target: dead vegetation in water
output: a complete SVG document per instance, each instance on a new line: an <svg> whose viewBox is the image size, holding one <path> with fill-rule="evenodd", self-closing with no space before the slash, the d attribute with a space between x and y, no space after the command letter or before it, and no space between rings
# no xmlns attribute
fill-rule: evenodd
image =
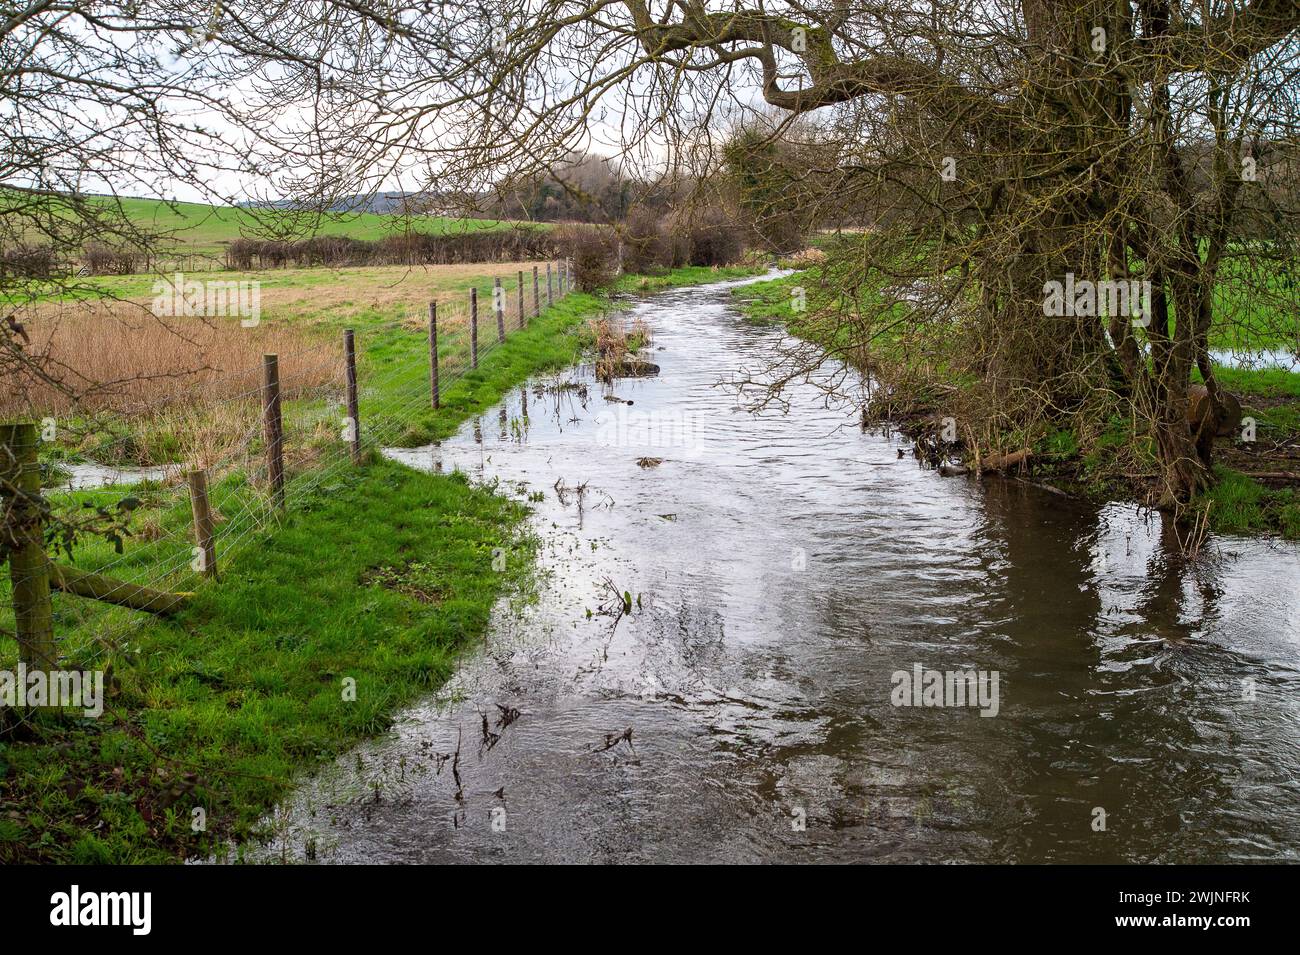
<svg viewBox="0 0 1300 955"><path fill-rule="evenodd" d="M634 755L636 753L635 748L632 742L633 732L633 728L629 727L619 733L607 733L603 744L594 748L593 751L598 753L605 752L625 742Z"/></svg>
<svg viewBox="0 0 1300 955"><path fill-rule="evenodd" d="M620 318L603 315L590 324L596 352L595 372L598 380L609 384L618 378L651 373L643 369L654 367L636 357L638 353L652 343L652 332L649 324L639 317L626 326Z"/></svg>

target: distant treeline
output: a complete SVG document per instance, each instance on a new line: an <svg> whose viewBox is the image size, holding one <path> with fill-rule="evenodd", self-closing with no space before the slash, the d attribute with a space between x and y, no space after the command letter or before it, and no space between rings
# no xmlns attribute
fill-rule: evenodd
<svg viewBox="0 0 1300 955"><path fill-rule="evenodd" d="M636 208L647 208L666 215L675 200L689 191L690 182L641 183L624 175L615 161L600 156L575 154L546 174L541 174L504 185L493 194L479 197L475 205L480 214L503 219L524 219L543 222L567 222L609 224L623 221Z"/></svg>
<svg viewBox="0 0 1300 955"><path fill-rule="evenodd" d="M380 265L431 265L548 258L560 253L556 238L547 230L534 227L509 228L440 234L413 232L384 237L377 240L364 240L341 236L319 236L297 240L263 240L243 238L232 242L225 253L228 269L243 271L259 269Z"/></svg>

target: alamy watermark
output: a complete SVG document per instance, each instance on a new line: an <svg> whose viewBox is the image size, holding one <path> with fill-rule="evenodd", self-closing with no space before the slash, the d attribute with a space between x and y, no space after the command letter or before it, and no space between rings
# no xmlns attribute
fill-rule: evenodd
<svg viewBox="0 0 1300 955"><path fill-rule="evenodd" d="M50 924L57 927L96 926L129 926L135 936L150 935L152 894L148 891L112 892L83 891L74 883L68 892L57 892L51 895Z"/></svg>
<svg viewBox="0 0 1300 955"><path fill-rule="evenodd" d="M999 687L1000 671L970 670L943 671L925 669L921 663L914 663L911 670L895 670L891 677L893 687L890 698L892 705L900 707L979 707L981 717L995 717L1000 709Z"/></svg>
<svg viewBox="0 0 1300 955"><path fill-rule="evenodd" d="M183 273L175 273L172 279L155 281L152 291L153 299L151 310L156 317L240 317L242 327L255 327L260 323L261 305L261 281L211 280L186 280Z"/></svg>
<svg viewBox="0 0 1300 955"><path fill-rule="evenodd" d="M595 433L596 443L609 447L698 449L702 446L706 429L706 418L701 414L689 411L660 411L644 412L628 409L624 406L619 408L610 418L601 421Z"/></svg>
<svg viewBox="0 0 1300 955"><path fill-rule="evenodd" d="M1131 316L1135 326L1146 327L1150 324L1152 287L1150 280L1104 280L1095 282L1087 279L1077 279L1073 273L1066 273L1064 281L1050 280L1043 285L1043 314L1053 317Z"/></svg>
<svg viewBox="0 0 1300 955"><path fill-rule="evenodd" d="M16 671L0 670L0 707L18 708L71 707L81 708L84 717L95 718L101 717L104 707L104 671L49 670L29 669L25 663L20 662Z"/></svg>

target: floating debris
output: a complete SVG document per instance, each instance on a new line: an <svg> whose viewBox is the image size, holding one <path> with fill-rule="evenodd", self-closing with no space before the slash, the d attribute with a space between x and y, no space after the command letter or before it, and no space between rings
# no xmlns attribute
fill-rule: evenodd
<svg viewBox="0 0 1300 955"><path fill-rule="evenodd" d="M500 714L497 725L499 729L503 729L513 724L520 716L520 711L516 708L500 704L496 704Z"/></svg>
<svg viewBox="0 0 1300 955"><path fill-rule="evenodd" d="M634 754L636 752L632 743L633 729L629 727L620 733L606 733L604 745L595 748L593 752L605 752L625 741Z"/></svg>

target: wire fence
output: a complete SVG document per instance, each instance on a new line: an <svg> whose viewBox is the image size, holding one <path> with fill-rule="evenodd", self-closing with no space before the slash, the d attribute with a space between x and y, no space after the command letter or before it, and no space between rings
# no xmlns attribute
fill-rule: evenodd
<svg viewBox="0 0 1300 955"><path fill-rule="evenodd" d="M289 511L358 463L364 451L391 446L439 407L445 395L515 334L573 291L568 262L544 262L470 289L465 296L422 303L397 320L344 331L343 341L326 341L294 351L292 366L281 363L286 356L265 356L261 366L236 370L227 376L251 385L219 401L219 414L196 418L196 429L209 428L220 434L191 436L196 459L133 475L96 489L72 479L61 486L42 473L35 424L0 424L0 556L8 557L9 579L0 583L0 644L16 640L20 661L52 668L58 659L74 659L79 668L95 668L105 656L125 646L149 613L174 613L198 588L211 585L241 552ZM141 440L138 428L126 427L126 433L97 449L106 461L117 460L118 444ZM49 555L71 532L73 562L63 563ZM115 548L103 528L123 521ZM299 389L294 376L319 382ZM392 359L394 339L407 339Z"/></svg>

